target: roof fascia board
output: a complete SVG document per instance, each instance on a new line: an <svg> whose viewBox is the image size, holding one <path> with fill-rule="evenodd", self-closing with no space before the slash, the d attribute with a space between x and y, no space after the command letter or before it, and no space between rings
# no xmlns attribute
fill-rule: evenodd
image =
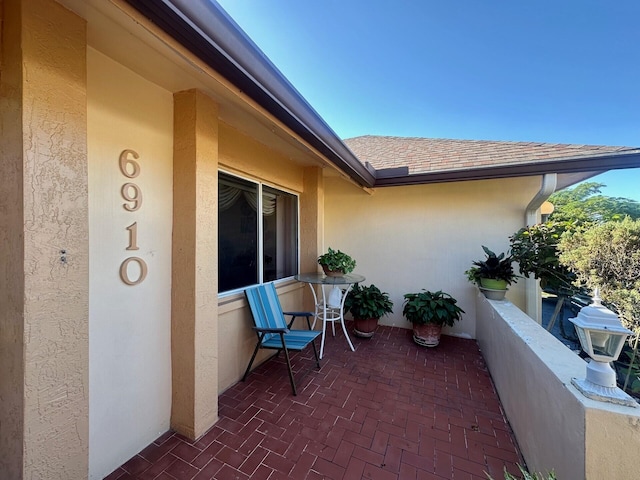
<svg viewBox="0 0 640 480"><path fill-rule="evenodd" d="M125 0L133 7L222 75L298 135L324 155L356 183L365 187L373 187L376 178L357 158L311 106L216 2L197 2L186 0Z"/></svg>
<svg viewBox="0 0 640 480"><path fill-rule="evenodd" d="M616 153L587 157L560 159L552 161L490 167L436 172L397 176L378 176L375 187L411 185L463 181L492 179L539 175L547 173L572 173L588 171L601 171L619 169L640 168L640 150L633 153Z"/></svg>

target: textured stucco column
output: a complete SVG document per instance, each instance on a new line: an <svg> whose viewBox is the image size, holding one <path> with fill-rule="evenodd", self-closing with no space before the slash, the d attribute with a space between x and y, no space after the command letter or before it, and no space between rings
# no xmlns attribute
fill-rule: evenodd
<svg viewBox="0 0 640 480"><path fill-rule="evenodd" d="M300 271L303 272L315 271L318 267L317 262L317 258L323 248L324 185L323 170L317 167L305 167L303 177L303 190L300 200Z"/></svg>
<svg viewBox="0 0 640 480"><path fill-rule="evenodd" d="M3 480L20 479L84 479L88 473L88 219L86 87L86 27L84 21L52 0L5 0L0 2L2 31L0 105L2 125L0 164L0 475Z"/></svg>
<svg viewBox="0 0 640 480"><path fill-rule="evenodd" d="M318 167L305 167L303 174L303 191L300 197L300 272L312 272L318 270L317 258L323 248L324 222L324 183L323 170ZM304 309L313 310L314 301L309 289L305 287L303 295Z"/></svg>
<svg viewBox="0 0 640 480"><path fill-rule="evenodd" d="M218 107L210 98L195 89L174 94L174 183L172 289L172 404L171 427L191 439L199 438L217 419L218 363L218 268L217 212L218 208L217 168L218 162Z"/></svg>

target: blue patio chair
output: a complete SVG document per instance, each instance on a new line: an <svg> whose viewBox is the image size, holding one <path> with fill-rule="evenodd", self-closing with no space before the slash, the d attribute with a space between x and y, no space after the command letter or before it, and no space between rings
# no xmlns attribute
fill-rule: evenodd
<svg viewBox="0 0 640 480"><path fill-rule="evenodd" d="M283 350L285 354L293 395L297 395L296 387L289 355L289 350L301 351L310 344L313 349L318 370L320 367L320 362L314 341L322 332L311 330L309 317L314 316L313 312L283 312L276 290L272 282L254 287L246 288L245 293L252 315L258 340L251 359L243 377L244 382L249 373L258 351L261 348L278 350L276 357ZM291 330L295 318L305 316L309 330ZM287 325L284 315L292 315L291 321Z"/></svg>

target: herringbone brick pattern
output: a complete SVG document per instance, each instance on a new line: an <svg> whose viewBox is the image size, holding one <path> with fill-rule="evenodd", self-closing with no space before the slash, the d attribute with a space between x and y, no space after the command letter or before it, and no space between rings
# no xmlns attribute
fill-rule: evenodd
<svg viewBox="0 0 640 480"><path fill-rule="evenodd" d="M503 414L484 361L475 341L444 336L438 348L428 349L413 344L409 330L380 326L373 339L352 338L357 351L351 353L339 331L334 339L328 336L321 371L303 372L314 365L308 352L295 354L294 363L299 395L292 396L283 359L273 358L259 366L244 383L240 382L221 395L219 401L220 420L196 442L169 431L106 478L110 480L143 479L267 479L271 480L362 479L382 480L465 479L487 479L486 472L498 479L503 478L503 467L515 474L521 458L509 426Z"/></svg>

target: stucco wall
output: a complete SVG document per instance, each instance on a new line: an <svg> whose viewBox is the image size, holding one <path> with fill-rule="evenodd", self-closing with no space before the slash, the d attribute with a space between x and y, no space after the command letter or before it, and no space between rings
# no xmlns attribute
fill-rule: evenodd
<svg viewBox="0 0 640 480"><path fill-rule="evenodd" d="M88 222L87 205L86 76L85 60L86 28L85 22L56 3L46 0L20 1L6 0L0 3L2 10L2 49L1 71L2 149L0 175L0 239L2 243L0 258L0 450L0 478L9 480L23 478L86 479L88 454Z"/></svg>
<svg viewBox="0 0 640 480"><path fill-rule="evenodd" d="M170 340L171 286L172 173L173 105L172 94L152 84L93 49L88 49L88 98L90 253L90 478L102 478L168 429L171 401ZM137 285L125 285L119 274L120 265L127 257L140 257L148 267L147 277ZM139 175L129 179L120 171L119 156L127 148L138 153ZM128 182L138 185L142 194L142 203L137 211L127 211L122 204L133 205L122 198L121 187ZM131 240L130 226L136 222L138 250L127 250ZM131 279L137 280L139 270L134 263L129 269Z"/></svg>
<svg viewBox="0 0 640 480"><path fill-rule="evenodd" d="M475 289L467 280L463 272L470 267L473 260L485 258L481 246L485 245L498 253L507 250L509 245L508 237L524 225L524 209L540 187L540 177L476 181L415 186L379 188L371 195L336 177L325 178L325 221L324 251L330 246L348 253L358 261L355 272L366 276L365 284L373 283L389 294L394 304L394 313L381 319L383 324L409 328L410 324L402 317L403 294L424 289L445 291L457 298L466 315L448 333L475 338ZM511 286L508 296L514 303L524 307L524 280Z"/></svg>
<svg viewBox="0 0 640 480"><path fill-rule="evenodd" d="M559 479L587 479L591 480L636 478L637 467L635 459L640 448L640 409L591 400L583 396L571 383L571 377L585 378L586 366L584 361L511 303L488 301L477 291L477 335L479 344L518 444L530 471L545 472L554 469Z"/></svg>
<svg viewBox="0 0 640 480"><path fill-rule="evenodd" d="M300 198L300 225L307 225L307 231L304 235L313 238L318 208L309 208L309 202L313 202L318 196L312 192L304 192L304 189L317 189L317 182L304 182L305 168L222 123L219 130L219 165L222 169L296 193L301 196L308 195L309 199L305 206ZM238 381L243 375L256 343L256 336L251 327L253 323L243 294L223 295L219 299L219 367L219 392L223 391ZM305 286L295 282L278 282L278 291L283 308L299 310L303 303L303 294ZM254 365L258 364L274 352L268 351L261 351ZM309 258L301 259L301 264L309 264ZM311 254L303 247L307 257Z"/></svg>

